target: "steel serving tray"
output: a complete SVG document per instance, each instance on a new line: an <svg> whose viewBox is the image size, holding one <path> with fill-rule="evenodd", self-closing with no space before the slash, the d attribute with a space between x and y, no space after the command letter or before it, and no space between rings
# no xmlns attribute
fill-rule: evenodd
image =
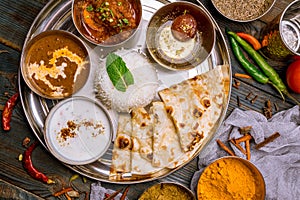
<svg viewBox="0 0 300 200"><path fill-rule="evenodd" d="M88 177L92 179L110 183L129 184L138 183L150 181L167 176L181 168L190 162L200 153L205 153L205 147L216 133L224 118L228 107L231 90L231 66L228 74L229 83L225 89L229 92L224 100L224 104L220 118L215 125L210 138L207 139L187 162L177 168L171 169L165 168L153 174L145 176L134 176L118 180L110 180L109 177L113 142L104 156L95 162L84 165L65 165L74 171L80 174ZM72 0L52 0L43 8L34 21L28 33L24 43L24 48L29 40L39 33L46 30L57 29L65 30L80 36L73 23L71 14ZM44 134L44 126L46 118L49 112L59 101L46 99L39 96L29 89L25 83L19 70L18 79L19 89L23 108L27 119L34 133L43 146L48 150L45 141ZM198 0L198 4L205 9L213 20L216 32L216 42L212 52L208 59L203 63L197 67L190 70L178 72L171 72L159 66L156 67L161 81L163 83L160 89L174 84L174 80L178 81L190 78L196 75L207 71L218 65L228 64L230 66L230 57L228 51L224 38L216 22L202 4ZM147 53L145 42L147 24L154 12L159 8L165 4L172 2L164 0L142 0L143 18L141 29L137 38L126 44L125 48L133 48ZM115 49L103 49L87 42L91 56L95 59L91 62L97 63L100 57ZM80 95L94 98L93 89L93 78L89 77L88 83L75 95ZM110 115L114 120L112 129L116 130L116 112L110 110ZM92 76L93 72L89 74Z"/></svg>

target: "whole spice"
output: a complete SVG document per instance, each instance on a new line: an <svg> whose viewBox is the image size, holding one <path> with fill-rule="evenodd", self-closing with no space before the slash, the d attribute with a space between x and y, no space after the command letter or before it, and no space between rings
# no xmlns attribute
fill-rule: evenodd
<svg viewBox="0 0 300 200"><path fill-rule="evenodd" d="M249 103L254 104L258 97L258 95L254 95L256 96L249 101L251 102Z"/></svg>
<svg viewBox="0 0 300 200"><path fill-rule="evenodd" d="M25 168L29 175L37 180L41 181L45 183L50 184L54 183L54 181L50 179L44 174L43 173L38 171L33 165L31 157L31 155L33 151L36 147L38 144L37 140L36 142L33 143L25 150L23 160L22 160L24 168Z"/></svg>
<svg viewBox="0 0 300 200"><path fill-rule="evenodd" d="M233 139L231 139L230 142L238 149L245 155L246 155L246 151L244 150L242 146Z"/></svg>
<svg viewBox="0 0 300 200"><path fill-rule="evenodd" d="M237 103L238 107L241 107L241 104L239 96L237 96Z"/></svg>
<svg viewBox="0 0 300 200"><path fill-rule="evenodd" d="M235 156L234 152L229 149L225 144L218 139L216 141L219 146L230 155L233 156Z"/></svg>
<svg viewBox="0 0 300 200"><path fill-rule="evenodd" d="M214 162L207 167L202 174L199 180L197 189L198 199L248 199L262 199L262 187L260 187L258 180L252 169L251 169L246 165L242 162L232 157L233 158L221 159Z"/></svg>
<svg viewBox="0 0 300 200"><path fill-rule="evenodd" d="M246 97L247 101L249 99L252 94L252 92L249 92L247 96Z"/></svg>
<svg viewBox="0 0 300 200"><path fill-rule="evenodd" d="M246 140L245 142L246 152L246 156L247 160L250 160L251 156L250 149L250 140Z"/></svg>
<svg viewBox="0 0 300 200"><path fill-rule="evenodd" d="M279 132L275 132L275 133L268 137L262 142L256 145L255 148L255 149L259 149L269 143L273 141L280 136L280 133Z"/></svg>
<svg viewBox="0 0 300 200"><path fill-rule="evenodd" d="M15 106L17 102L19 95L19 93L14 94L8 101L7 101L2 113L2 124L3 130L8 131L9 131L11 127L10 124L11 119L12 115L13 109Z"/></svg>
<svg viewBox="0 0 300 200"><path fill-rule="evenodd" d="M266 104L264 108L263 109L263 113L267 119L270 119L272 116L272 110L271 101L269 100L267 100L265 104Z"/></svg>
<svg viewBox="0 0 300 200"><path fill-rule="evenodd" d="M248 140L251 140L252 138L253 137L249 134L245 134L245 135L239 138L235 139L234 138L234 142L240 144L238 143L244 142Z"/></svg>
<svg viewBox="0 0 300 200"><path fill-rule="evenodd" d="M54 197L57 197L66 193L73 190L71 187L67 187L69 188L64 188L61 190L53 194Z"/></svg>

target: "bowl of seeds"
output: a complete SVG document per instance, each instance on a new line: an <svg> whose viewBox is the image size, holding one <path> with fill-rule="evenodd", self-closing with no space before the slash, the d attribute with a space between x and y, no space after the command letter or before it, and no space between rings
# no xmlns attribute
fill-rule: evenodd
<svg viewBox="0 0 300 200"><path fill-rule="evenodd" d="M240 1L232 0L212 0L212 3L216 9L220 13L225 17L231 20L239 22L248 22L253 21L260 18L270 11L270 10L273 6L276 0L238 0Z"/></svg>

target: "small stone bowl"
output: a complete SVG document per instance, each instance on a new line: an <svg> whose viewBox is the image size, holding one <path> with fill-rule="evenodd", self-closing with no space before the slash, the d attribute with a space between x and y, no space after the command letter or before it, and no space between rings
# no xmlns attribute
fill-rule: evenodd
<svg viewBox="0 0 300 200"><path fill-rule="evenodd" d="M150 54L157 63L166 68L172 70L187 70L196 67L208 58L214 46L216 38L215 28L210 14L203 8L190 2L179 1L171 3L165 5L156 11L150 20L147 28L146 37L146 44ZM174 20L179 16L186 14L186 13L192 15L196 21L197 24L196 29L196 35L189 40L183 42L176 39L172 34L171 27Z"/></svg>

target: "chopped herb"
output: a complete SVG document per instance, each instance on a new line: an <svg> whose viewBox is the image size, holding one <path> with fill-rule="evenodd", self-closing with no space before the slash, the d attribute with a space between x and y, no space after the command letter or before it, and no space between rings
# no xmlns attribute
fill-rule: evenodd
<svg viewBox="0 0 300 200"><path fill-rule="evenodd" d="M110 13L113 19L114 15L112 10L110 10Z"/></svg>
<svg viewBox="0 0 300 200"><path fill-rule="evenodd" d="M130 23L129 22L128 19L124 18L121 20L126 24Z"/></svg>
<svg viewBox="0 0 300 200"><path fill-rule="evenodd" d="M92 12L94 9L92 5L90 5L86 7L86 9L88 12Z"/></svg>
<svg viewBox="0 0 300 200"><path fill-rule="evenodd" d="M117 5L120 6L122 5L122 2L118 2Z"/></svg>
<svg viewBox="0 0 300 200"><path fill-rule="evenodd" d="M113 53L109 53L107 57L106 64L106 69L110 79L117 90L121 91L122 92L126 92L126 90L130 84L131 85L134 84L134 80L133 76L129 70L126 66L126 64L121 57Z"/></svg>

